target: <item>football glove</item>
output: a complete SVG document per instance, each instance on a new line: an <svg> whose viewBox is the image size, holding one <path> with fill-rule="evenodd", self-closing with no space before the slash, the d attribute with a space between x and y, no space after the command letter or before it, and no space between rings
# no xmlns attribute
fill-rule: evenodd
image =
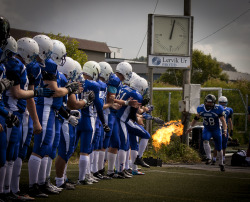
<svg viewBox="0 0 250 202"><path fill-rule="evenodd" d="M16 115L9 113L8 112L7 118L6 116L5 122L8 128L10 128L14 126L18 127L20 123L18 117Z"/></svg>
<svg viewBox="0 0 250 202"><path fill-rule="evenodd" d="M110 131L110 130L109 126L105 123L103 125L104 132L106 132L106 133Z"/></svg>
<svg viewBox="0 0 250 202"><path fill-rule="evenodd" d="M42 87L36 87L34 91L34 97L50 97L54 95L55 91L48 88L47 89L48 84L47 84Z"/></svg>
<svg viewBox="0 0 250 202"><path fill-rule="evenodd" d="M85 92L83 97L83 101L84 99L86 103L84 107L87 107L91 105L91 103L92 105L95 98L95 95L93 91L88 91L90 92Z"/></svg>
<svg viewBox="0 0 250 202"><path fill-rule="evenodd" d="M80 119L81 118L81 114L80 111L76 110L72 110L70 111L70 115L77 117L76 118L76 119Z"/></svg>
<svg viewBox="0 0 250 202"><path fill-rule="evenodd" d="M75 93L79 91L79 86L78 82L73 82L68 84L64 87L67 88L68 92L69 95L73 93Z"/></svg>
<svg viewBox="0 0 250 202"><path fill-rule="evenodd" d="M77 126L78 122L78 118L72 115L71 114L67 120L73 127Z"/></svg>
<svg viewBox="0 0 250 202"><path fill-rule="evenodd" d="M143 99L141 104L143 105L141 106L144 106L148 104L150 100L150 98L145 98Z"/></svg>
<svg viewBox="0 0 250 202"><path fill-rule="evenodd" d="M6 78L2 78L4 79L1 79L0 84L0 93L1 93L5 90L7 90L14 85L14 81L11 81Z"/></svg>
<svg viewBox="0 0 250 202"><path fill-rule="evenodd" d="M154 110L154 106L152 105L151 105L147 106L147 107L149 111L146 112L149 113L153 111Z"/></svg>

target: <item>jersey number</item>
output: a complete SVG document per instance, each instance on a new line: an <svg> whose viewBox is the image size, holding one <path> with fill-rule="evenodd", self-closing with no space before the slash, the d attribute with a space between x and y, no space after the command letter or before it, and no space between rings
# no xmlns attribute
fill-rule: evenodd
<svg viewBox="0 0 250 202"><path fill-rule="evenodd" d="M204 118L204 124L207 125L214 126L215 124L214 118L210 117L207 119L208 118Z"/></svg>

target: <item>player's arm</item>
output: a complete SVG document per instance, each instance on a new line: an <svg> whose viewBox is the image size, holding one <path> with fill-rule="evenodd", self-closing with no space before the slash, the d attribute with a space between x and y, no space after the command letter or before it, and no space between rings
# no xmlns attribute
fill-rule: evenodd
<svg viewBox="0 0 250 202"><path fill-rule="evenodd" d="M190 125L189 129L187 129L186 134L190 133L192 129L196 124L199 119L200 119L200 115L198 114L196 114L196 115L192 121Z"/></svg>
<svg viewBox="0 0 250 202"><path fill-rule="evenodd" d="M115 99L114 102L119 104L120 105L124 106L128 106L128 105L132 107L137 108L142 104L138 103L138 101L133 99L134 98L131 98L129 99L125 101L126 100L121 100Z"/></svg>
<svg viewBox="0 0 250 202"><path fill-rule="evenodd" d="M107 98L107 103L103 105L103 109L106 109L111 107L114 103L115 95L109 95Z"/></svg>
<svg viewBox="0 0 250 202"><path fill-rule="evenodd" d="M53 80L44 80L44 84L48 84L48 88L50 88L50 89L55 91L54 95L52 96L55 97L62 97L68 94L69 93L68 89L64 87L60 88L57 86L57 82Z"/></svg>
<svg viewBox="0 0 250 202"><path fill-rule="evenodd" d="M70 110L75 110L82 109L85 105L87 102L86 100L77 100L75 94L71 94L68 98L67 104L67 108L72 109Z"/></svg>
<svg viewBox="0 0 250 202"><path fill-rule="evenodd" d="M222 124L223 130L223 135L226 136L227 134L227 126L224 116L222 115L223 116L219 116L219 118Z"/></svg>
<svg viewBox="0 0 250 202"><path fill-rule="evenodd" d="M27 107L29 114L30 115L33 122L33 132L34 134L38 134L42 132L42 127L39 121L38 115L37 114L36 107L35 103L34 98L30 98L28 99L27 100ZM34 85L29 85L28 89L30 90L34 90Z"/></svg>
<svg viewBox="0 0 250 202"><path fill-rule="evenodd" d="M138 124L143 126L144 128L143 118L137 115L137 122Z"/></svg>
<svg viewBox="0 0 250 202"><path fill-rule="evenodd" d="M99 94L99 90L97 91L95 91L95 97L93 102L96 108L98 116L103 126L103 128L105 132L109 132L110 130L109 126L105 123L105 121L103 111L103 106L101 100L100 102Z"/></svg>
<svg viewBox="0 0 250 202"><path fill-rule="evenodd" d="M12 96L16 99L28 99L34 97L34 91L32 90L26 90L28 91L23 90L20 88L20 84L16 85L15 85L10 88Z"/></svg>

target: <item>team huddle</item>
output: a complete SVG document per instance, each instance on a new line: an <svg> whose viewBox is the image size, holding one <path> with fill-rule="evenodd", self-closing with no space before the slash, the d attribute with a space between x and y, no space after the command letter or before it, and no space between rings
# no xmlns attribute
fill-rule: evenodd
<svg viewBox="0 0 250 202"><path fill-rule="evenodd" d="M75 185L89 185L104 180L130 178L134 175L143 175L136 166L150 167L141 159L151 135L144 129L143 119L153 119L149 113L153 110L153 106L149 105L149 99L147 94L148 84L146 80L133 72L131 64L124 62L118 64L114 72L109 63L103 62L87 61L82 68L79 63L66 55L65 45L60 40L53 40L42 34L32 38L26 37L16 40L9 34L10 26L8 20L0 16L1 35L0 48L0 91L1 95L0 106L0 201L19 200L32 200L36 197L48 198L48 194L59 194L63 189L70 190L75 189ZM19 184L21 173L22 163L25 158L33 136L34 140L28 163L29 181L29 190L27 194L20 193ZM80 147L79 168L79 176L76 184L67 178L67 163L77 147ZM54 185L49 181L53 159L55 162L56 176ZM105 161L108 161L108 168L105 172ZM129 158L132 163L132 170L129 165Z"/></svg>

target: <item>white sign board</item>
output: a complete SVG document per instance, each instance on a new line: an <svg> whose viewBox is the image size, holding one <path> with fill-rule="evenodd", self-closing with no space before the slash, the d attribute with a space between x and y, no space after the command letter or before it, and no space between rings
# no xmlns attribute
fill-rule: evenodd
<svg viewBox="0 0 250 202"><path fill-rule="evenodd" d="M190 66L190 57L172 56L161 56L149 55L148 58L148 66L161 67L178 68L189 68Z"/></svg>
<svg viewBox="0 0 250 202"><path fill-rule="evenodd" d="M185 84L184 87L184 98L187 102L188 101L189 106L188 108L188 112L192 114L196 114L197 112L197 108L200 104L200 97L201 85L199 84Z"/></svg>

